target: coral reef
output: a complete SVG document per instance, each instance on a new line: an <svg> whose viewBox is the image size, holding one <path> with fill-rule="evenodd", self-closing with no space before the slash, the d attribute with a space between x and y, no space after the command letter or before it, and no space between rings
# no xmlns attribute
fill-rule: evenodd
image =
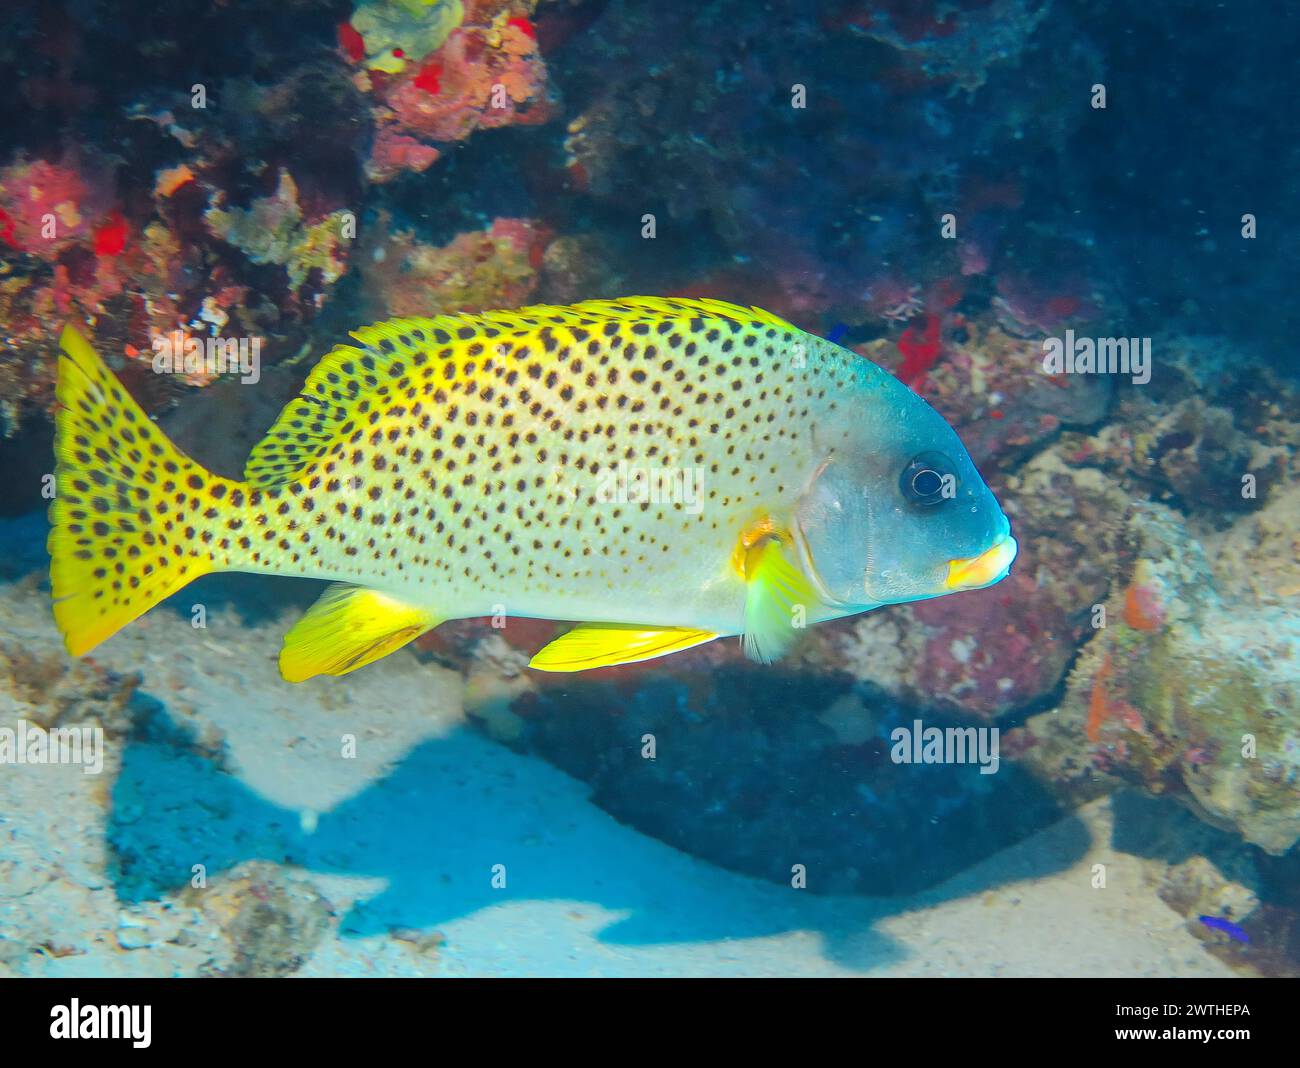
<svg viewBox="0 0 1300 1068"><path fill-rule="evenodd" d="M1133 781L1156 793L1169 793L1187 800L1213 824L1233 829L1268 852L1281 855L1300 838L1300 738L1295 725L1300 627L1288 607L1262 605L1247 615L1224 602L1203 551L1178 515L1157 504L1136 504L1124 532L1135 560L1126 583L1116 585L1106 603L1106 624L1086 646L1073 670L1060 707L1030 718L1018 743L1026 765L1068 789L1097 790L1101 775Z"/></svg>
<svg viewBox="0 0 1300 1068"><path fill-rule="evenodd" d="M410 231L390 231L388 218L382 218L371 229L362 250L365 296L375 317L429 315L516 306L526 303L533 297L550 232L533 220L498 218L485 230L460 234L447 245L439 247L423 243Z"/></svg>
<svg viewBox="0 0 1300 1068"><path fill-rule="evenodd" d="M142 365L134 376L150 411L162 411L215 376L193 372L148 381L155 339L171 336L261 338L267 364L294 353L312 337L313 323L349 267L354 240L369 213L386 210L369 183L429 168L449 143L462 142L479 129L546 122L556 104L539 51L530 2L462 3L457 0L369 0L336 29L339 50L332 63L309 51L268 68L238 70L218 82L197 81L185 101L140 83L123 102L124 119L106 127L83 149L72 135L0 155L0 316L6 327L0 354L0 440L52 405L54 361L48 358L49 335L65 320L92 323L101 345L116 361ZM525 247L525 268L493 267L482 244L469 239L440 255L444 274L520 273L516 284L467 282L466 307L479 289L486 303L512 304L527 298L540 249L502 223L486 251ZM46 83L71 86L76 79L64 68Z"/></svg>
<svg viewBox="0 0 1300 1068"><path fill-rule="evenodd" d="M1104 603L1127 555L1121 534L1127 500L1117 484L1099 472L1067 465L1056 447L1040 453L1005 481L1004 495L1022 550L1010 577L991 589L877 611L825 630L816 650L826 661L905 700L972 717L991 719L1034 706L1053 695L1071 664L1079 641L1091 633L1092 606Z"/></svg>
<svg viewBox="0 0 1300 1068"><path fill-rule="evenodd" d="M1085 427L1095 424L1106 415L1113 384L1107 377L1045 374L1041 342L1014 337L987 320L962 318L941 329L941 316L930 316L932 343L938 350L921 370L907 341L910 325L896 344L884 339L855 347L859 352L908 379L957 429L973 458L983 469L989 465L1012 466L1053 440L1065 426Z"/></svg>
<svg viewBox="0 0 1300 1068"><path fill-rule="evenodd" d="M96 251L109 256L120 255L124 242L114 234L115 222L108 219L113 193L103 163L82 163L74 158L61 164L39 160L30 161L20 158L0 171L0 239L11 249L53 262L71 245L78 241L91 239Z"/></svg>
<svg viewBox="0 0 1300 1068"><path fill-rule="evenodd" d="M1027 56L1045 48L1095 68L1083 36L1068 34L1069 19L1043 21L1044 5L1011 0L988 5L835 3L821 14L822 35L787 28L788 11L776 17L738 5L684 6L655 11L617 2L574 48L576 94L591 102L567 123L567 168L586 195L614 206L662 213L673 226L703 227L734 262L743 262L767 303L786 316L813 313L850 323L908 317L920 308L917 295L937 281L999 270L1005 258L1040 272L1039 285L1072 294L1082 283L1073 262L1066 271L1058 239L1018 249L1006 245L1001 232L1010 208L1028 208L1027 173L981 161L1015 159L1017 142L1027 135L1058 143L1081 118L1054 88L1043 87L1040 109L981 109L978 122L967 121L976 96L1002 98L1013 77L1022 93L1038 76ZM680 40L714 40L718 49L681 54ZM945 239L943 218L951 213L954 231Z"/></svg>
<svg viewBox="0 0 1300 1068"><path fill-rule="evenodd" d="M274 194L254 200L248 209L224 208L224 197L218 192L203 217L214 235L241 250L253 264L275 264L285 268L290 289L296 294L314 271L320 287L330 287L343 273L346 261L345 228L351 213L339 211L310 224L304 222L296 184L287 170L281 170ZM317 300L323 299L323 291L317 291Z"/></svg>
<svg viewBox="0 0 1300 1068"><path fill-rule="evenodd" d="M1094 434L1066 434L1073 462L1101 468L1121 479L1127 491L1138 497L1150 496L1176 506L1193 516L1199 534L1223 527L1266 504L1275 486L1286 484L1299 430L1295 416L1300 404L1296 384L1250 350L1238 351L1230 338L1164 336L1154 339L1152 348L1156 369L1149 387L1121 391L1115 411Z"/></svg>
<svg viewBox="0 0 1300 1068"><path fill-rule="evenodd" d="M462 141L476 131L517 124L539 124L552 117L554 101L537 45L537 32L529 17L531 5L518 2L474 3L466 11L458 0L381 0L359 6L350 24L364 46L344 47L352 58L370 68L360 81L371 93L376 131L374 145L365 169L370 179L385 182L407 170L422 172L439 157L438 145Z"/></svg>

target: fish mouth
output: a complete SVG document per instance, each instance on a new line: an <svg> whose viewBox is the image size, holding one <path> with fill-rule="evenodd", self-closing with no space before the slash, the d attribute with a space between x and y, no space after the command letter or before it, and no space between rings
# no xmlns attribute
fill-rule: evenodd
<svg viewBox="0 0 1300 1068"><path fill-rule="evenodd" d="M944 587L949 591L977 589L994 584L1006 576L1018 552L1018 543L1010 534L1006 534L991 547L975 557L950 560Z"/></svg>

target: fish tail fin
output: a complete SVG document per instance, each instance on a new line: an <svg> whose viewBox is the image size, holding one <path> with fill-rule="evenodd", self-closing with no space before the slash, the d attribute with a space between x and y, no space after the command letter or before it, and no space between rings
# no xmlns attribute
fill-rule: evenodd
<svg viewBox="0 0 1300 1068"><path fill-rule="evenodd" d="M55 497L50 509L51 531L48 538L54 616L69 652L80 657L196 577L224 567L212 558L210 545L221 536L213 508L238 484L218 478L187 457L153 424L80 333L69 325L61 335L57 385Z"/></svg>

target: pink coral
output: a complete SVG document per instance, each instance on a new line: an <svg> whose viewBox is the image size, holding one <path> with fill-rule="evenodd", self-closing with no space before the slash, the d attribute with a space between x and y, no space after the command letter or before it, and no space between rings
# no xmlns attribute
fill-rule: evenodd
<svg viewBox="0 0 1300 1068"><path fill-rule="evenodd" d="M1022 336L1052 334L1066 326L1090 320L1097 315L1098 310L1089 293L1091 287L1082 276L1072 274L1053 282L1014 271L1004 271L997 278L997 294L992 303L1003 327Z"/></svg>
<svg viewBox="0 0 1300 1068"><path fill-rule="evenodd" d="M111 190L105 176L95 166L79 166L75 161L52 163L41 160L30 162L19 160L0 172L0 239L8 246L52 261L69 245L89 235L111 205Z"/></svg>
<svg viewBox="0 0 1300 1068"><path fill-rule="evenodd" d="M546 72L530 25L524 19L513 19L496 28L466 25L456 29L438 51L409 66L402 76L386 84L381 93L384 108L378 112L384 127L368 168L372 178L382 181L405 169L424 170L436 157L415 148L419 144L451 142L465 139L476 130L516 124L535 124L547 121L552 115Z"/></svg>
<svg viewBox="0 0 1300 1068"><path fill-rule="evenodd" d="M925 627L924 672L916 681L935 702L993 718L1010 708L1020 706L1051 689L1070 660L1076 631L1063 607L1055 603L1050 591L1038 589L1030 571L1015 572L998 587L915 604L910 613Z"/></svg>
<svg viewBox="0 0 1300 1068"><path fill-rule="evenodd" d="M367 173L373 180L383 181L405 171L420 173L428 169L441 155L438 149L399 131L394 126L386 126L377 131L367 166Z"/></svg>

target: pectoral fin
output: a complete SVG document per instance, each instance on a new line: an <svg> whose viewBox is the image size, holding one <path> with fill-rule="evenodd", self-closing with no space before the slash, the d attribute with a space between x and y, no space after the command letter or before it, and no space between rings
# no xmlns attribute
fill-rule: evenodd
<svg viewBox="0 0 1300 1068"><path fill-rule="evenodd" d="M320 674L343 675L390 654L442 621L427 611L375 590L346 583L334 583L286 635L279 659L281 674L288 682L300 682Z"/></svg>
<svg viewBox="0 0 1300 1068"><path fill-rule="evenodd" d="M779 537L771 535L746 548L744 558L744 575L747 585L742 646L747 657L761 663L771 663L784 655L793 643L799 630L806 626L813 608L820 603L820 597L803 573L788 559L786 547Z"/></svg>
<svg viewBox="0 0 1300 1068"><path fill-rule="evenodd" d="M632 624L581 624L547 645L531 659L529 666L539 670L554 672L573 672L652 659L706 643L719 636L715 633L684 628L657 628Z"/></svg>

